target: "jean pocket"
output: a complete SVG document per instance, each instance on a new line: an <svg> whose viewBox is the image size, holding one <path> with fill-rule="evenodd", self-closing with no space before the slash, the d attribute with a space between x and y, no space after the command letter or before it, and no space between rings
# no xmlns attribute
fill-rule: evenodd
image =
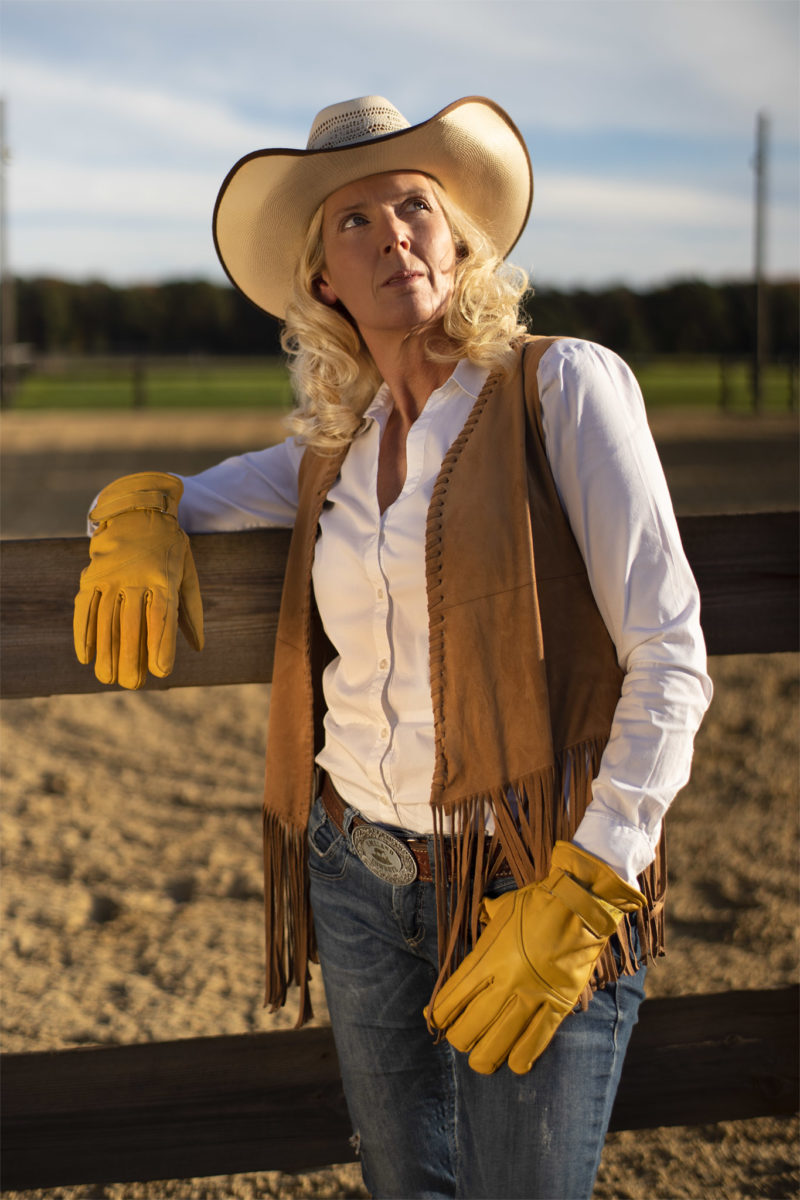
<svg viewBox="0 0 800 1200"><path fill-rule="evenodd" d="M347 863L347 848L345 835L334 826L320 799L317 799L311 810L308 828L309 862L309 869L320 875L337 878L344 873Z"/></svg>

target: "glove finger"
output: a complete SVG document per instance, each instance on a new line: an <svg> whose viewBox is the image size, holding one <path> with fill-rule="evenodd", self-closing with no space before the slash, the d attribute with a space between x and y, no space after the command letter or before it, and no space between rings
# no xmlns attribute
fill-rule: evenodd
<svg viewBox="0 0 800 1200"><path fill-rule="evenodd" d="M169 675L174 666L176 650L178 615L176 606L162 590L156 589L149 593L146 616L147 620L147 646L146 655L151 673L158 677L163 678Z"/></svg>
<svg viewBox="0 0 800 1200"><path fill-rule="evenodd" d="M480 935L474 947L440 990L433 1003L433 1023L443 1029L456 1018L477 993L495 981L495 961L492 954L496 943L513 911L513 904L501 911L502 919L490 923ZM484 966L486 960L494 965Z"/></svg>
<svg viewBox="0 0 800 1200"><path fill-rule="evenodd" d="M517 1040L508 1057L508 1066L515 1074L526 1074L534 1063L547 1047L567 1014L559 1012L544 1004L537 1012L525 1031Z"/></svg>
<svg viewBox="0 0 800 1200"><path fill-rule="evenodd" d="M500 995L496 992L486 998L487 1002L480 1006L472 1005L446 1035L451 1044L469 1053L469 1066L480 1074L491 1074L504 1062L516 1040L526 1027L529 1013L517 995Z"/></svg>
<svg viewBox="0 0 800 1200"><path fill-rule="evenodd" d="M91 662L95 656L96 642L97 611L100 599L100 592L96 589L81 588L75 598L73 620L73 636L75 652L79 662L85 665Z"/></svg>
<svg viewBox="0 0 800 1200"><path fill-rule="evenodd" d="M432 1009L432 1023L439 1028L445 1030L450 1025L478 994L493 983L493 975L479 972L476 968L480 965L480 960L473 962L470 955L441 988L434 1001Z"/></svg>
<svg viewBox="0 0 800 1200"><path fill-rule="evenodd" d="M198 576L192 554L187 542L184 564L184 571L180 592L179 621L182 632L191 646L198 651L202 650L204 645L204 632L203 609Z"/></svg>
<svg viewBox="0 0 800 1200"><path fill-rule="evenodd" d="M510 1057L519 1039L531 1028L531 1011L529 1005L525 1004L516 995L510 997L488 1026L482 1038L474 1045L469 1058L470 1067L481 1075L490 1075Z"/></svg>
<svg viewBox="0 0 800 1200"><path fill-rule="evenodd" d="M142 589L127 588L120 597L115 612L115 620L112 640L116 642L116 648L118 666L118 682L122 687L132 690L140 689L145 682L147 665L146 650L146 617L147 593Z"/></svg>
<svg viewBox="0 0 800 1200"><path fill-rule="evenodd" d="M515 997L505 989L493 985L493 981L487 981L486 986L478 992L446 1030L446 1038L454 1048L466 1053L470 1051L485 1034L508 1004L515 1004Z"/></svg>
<svg viewBox="0 0 800 1200"><path fill-rule="evenodd" d="M117 682L119 651L118 610L121 604L121 597L115 592L102 592L96 607L96 625L95 674L100 683L113 684Z"/></svg>

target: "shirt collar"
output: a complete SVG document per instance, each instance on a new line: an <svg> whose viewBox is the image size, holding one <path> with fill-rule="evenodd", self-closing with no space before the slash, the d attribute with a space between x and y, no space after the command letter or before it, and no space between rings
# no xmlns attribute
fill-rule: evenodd
<svg viewBox="0 0 800 1200"><path fill-rule="evenodd" d="M464 358L457 363L452 373L445 383L433 392L430 399L434 397L438 400L443 400L458 389L476 400L484 385L489 373L488 369L477 365ZM391 408L391 401L388 385L383 382L364 414L364 419L378 419L380 415L388 414Z"/></svg>

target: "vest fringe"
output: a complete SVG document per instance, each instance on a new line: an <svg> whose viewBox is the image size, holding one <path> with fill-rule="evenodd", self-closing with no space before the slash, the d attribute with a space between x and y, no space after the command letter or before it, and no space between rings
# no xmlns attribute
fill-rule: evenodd
<svg viewBox="0 0 800 1200"><path fill-rule="evenodd" d="M288 986L295 983L299 988L299 1009L295 1028L299 1028L313 1016L309 990L309 963L317 961L315 937L309 895L306 832L293 827L271 813L265 812L263 820L265 925L266 933L266 984L265 1003L273 1013L285 1004Z"/></svg>

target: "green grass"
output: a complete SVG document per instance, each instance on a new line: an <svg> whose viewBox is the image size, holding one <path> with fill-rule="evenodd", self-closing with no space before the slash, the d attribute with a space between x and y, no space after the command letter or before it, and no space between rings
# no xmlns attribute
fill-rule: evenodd
<svg viewBox="0 0 800 1200"><path fill-rule="evenodd" d="M253 407L285 410L291 406L291 391L286 367L280 359L238 360L227 363L219 358L204 363L188 359L184 362L145 363L143 369L144 404L149 408L236 408ZM19 384L13 406L19 409L109 409L134 407L135 388L132 360L120 359L118 365L107 359L97 363L85 359L58 372L32 373ZM649 409L684 407L711 410L719 408L721 397L721 368L717 359L661 358L632 363ZM764 411L785 411L789 408L790 384L789 369L785 365L769 367L764 373ZM752 406L749 363L733 361L726 370L729 410L748 411ZM796 369L793 386L797 389Z"/></svg>
<svg viewBox="0 0 800 1200"><path fill-rule="evenodd" d="M141 377L145 407L152 408L251 407L285 409L291 406L291 390L287 370L279 359L226 364L218 360L206 365L188 360L185 364L145 365ZM130 360L121 360L117 367L106 362L96 368L84 359L80 364L58 372L32 373L18 386L13 405L18 409L104 409L133 407L136 393L133 368Z"/></svg>
<svg viewBox="0 0 800 1200"><path fill-rule="evenodd" d="M722 369L719 361L715 359L660 358L631 364L642 389L648 409L690 407L696 409L718 409L722 402ZM728 364L725 371L726 393L726 409L733 411L752 411L752 395L751 368L749 363L738 361ZM788 411L790 395L790 375L787 365L772 366L764 371L762 379L762 406L764 411ZM794 388L797 389L797 372L795 367ZM795 391L794 404L798 400Z"/></svg>

